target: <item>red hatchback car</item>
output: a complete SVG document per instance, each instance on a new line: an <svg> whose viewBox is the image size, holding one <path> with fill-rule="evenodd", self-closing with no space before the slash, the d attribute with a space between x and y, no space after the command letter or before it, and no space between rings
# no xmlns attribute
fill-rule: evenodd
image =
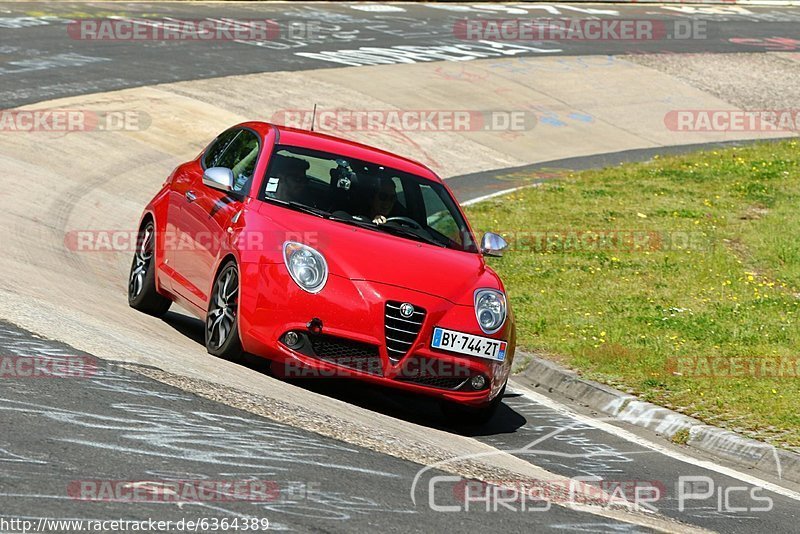
<svg viewBox="0 0 800 534"><path fill-rule="evenodd" d="M270 359L273 372L280 377L343 376L439 398L446 414L465 423L481 423L490 417L501 400L515 353L515 324L502 281L485 263L483 255L500 255L506 244L499 235L487 233L479 244L447 185L424 165L371 147L317 133L258 122L246 122L223 132L195 159L177 167L144 210L129 280L128 303L139 311L161 317L175 301L205 321L205 341L209 353L229 359L246 352Z"/></svg>

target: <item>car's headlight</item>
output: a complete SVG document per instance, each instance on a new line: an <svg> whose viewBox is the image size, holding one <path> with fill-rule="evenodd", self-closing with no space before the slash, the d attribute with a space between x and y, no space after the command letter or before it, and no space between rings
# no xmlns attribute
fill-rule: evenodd
<svg viewBox="0 0 800 534"><path fill-rule="evenodd" d="M492 289L480 289L475 292L475 311L477 320L483 332L487 334L492 334L498 331L503 325L506 319L507 309L506 298L504 294L500 291Z"/></svg>
<svg viewBox="0 0 800 534"><path fill-rule="evenodd" d="M283 243L283 253L286 266L293 280L304 290L311 293L316 293L322 290L327 280L328 274L328 267L325 259L318 251L304 244L290 241Z"/></svg>

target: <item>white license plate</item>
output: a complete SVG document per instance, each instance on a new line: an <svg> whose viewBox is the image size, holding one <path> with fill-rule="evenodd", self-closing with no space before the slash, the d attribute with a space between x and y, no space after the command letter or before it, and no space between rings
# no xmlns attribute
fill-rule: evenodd
<svg viewBox="0 0 800 534"><path fill-rule="evenodd" d="M505 360L507 344L507 342L493 339L436 327L434 330L431 343L431 347L447 351L474 356L501 362Z"/></svg>

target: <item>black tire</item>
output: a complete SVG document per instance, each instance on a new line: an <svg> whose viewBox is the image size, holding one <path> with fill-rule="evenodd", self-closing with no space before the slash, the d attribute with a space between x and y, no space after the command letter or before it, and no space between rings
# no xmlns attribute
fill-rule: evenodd
<svg viewBox="0 0 800 534"><path fill-rule="evenodd" d="M498 394L488 405L478 408L470 407L455 403L444 401L441 404L441 410L448 424L455 427L474 427L481 426L489 422L495 414L502 401L506 388L505 384L502 389Z"/></svg>
<svg viewBox="0 0 800 534"><path fill-rule="evenodd" d="M226 359L237 359L241 357L243 352L238 330L239 273L236 263L232 260L224 265L215 279L210 298L205 324L205 342L208 353Z"/></svg>
<svg viewBox="0 0 800 534"><path fill-rule="evenodd" d="M137 237L137 244L129 275L128 292L128 300L130 307L149 315L160 317L166 313L172 304L171 300L161 295L156 291L155 280L155 229L152 221L148 221L140 230Z"/></svg>

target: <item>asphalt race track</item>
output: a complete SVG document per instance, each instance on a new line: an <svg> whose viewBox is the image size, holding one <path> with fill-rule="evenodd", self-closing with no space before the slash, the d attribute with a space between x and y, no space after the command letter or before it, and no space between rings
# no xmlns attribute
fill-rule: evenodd
<svg viewBox="0 0 800 534"><path fill-rule="evenodd" d="M424 109L452 100L452 108L504 108L516 90L550 106L524 137L439 132L414 138L375 137L383 147L417 157L429 157L463 203L579 169L650 159L654 155L743 142L747 135L685 136L635 125L636 121L663 124L663 111L697 102L710 109L736 107L720 94L636 65L624 55L685 54L689 57L760 55L781 62L800 48L800 7L556 4L517 5L459 4L15 2L0 5L0 109L123 107L143 114L150 122L140 131L55 134L0 131L1 190L0 355L11 358L35 355L59 361L76 357L90 363L91 373L76 379L0 379L0 534L23 530L2 521L27 520L42 531L77 531L79 526L42 523L46 520L157 520L174 522L207 519L196 531L244 531L219 522L268 519L270 529L306 532L457 532L480 530L515 532L796 532L800 508L800 487L781 479L779 463L771 476L747 471L718 459L702 456L616 420L607 421L550 393L531 390L522 379L513 379L496 419L470 432L452 429L433 402L337 380L278 381L259 360L224 361L205 354L202 324L176 306L160 321L129 310L124 294L130 251L85 254L69 249L67 235L77 229L129 229L170 168L194 155L218 130L243 118L270 118L275 102L285 101L285 108L310 106L309 99L324 98L329 106L352 106L363 97L373 106ZM704 28L704 38L625 42L613 41L472 42L454 37L454 25L463 19L526 16L645 19ZM272 19L282 27L296 26L296 34L261 42L156 40L111 42L73 38L74 20L113 18L117 20ZM489 488L539 481L547 486L546 498L511 505L479 500L464 504L465 480L485 480ZM560 492L577 478L606 497L618 487L658 488L658 496L641 509L567 498ZM191 488L228 481L252 482L250 499L232 498L216 486L212 497L187 503L169 499L176 480ZM627 110L612 84L593 92L573 88L576 81L612 79L624 75L630 93L643 95ZM137 499L97 493L96 481L112 481L117 488L140 489ZM436 73L435 91L413 91L416 72L420 84ZM357 140L370 140L370 133L355 132ZM483 93L496 83L503 91Z"/></svg>
<svg viewBox="0 0 800 534"><path fill-rule="evenodd" d="M486 511L469 514L444 514L410 503L409 488L421 466L260 418L192 395L101 362L93 376L82 381L36 379L7 390L0 404L5 427L18 429L14 436L4 436L0 459L4 462L2 498L4 517L55 519L121 517L137 520L152 518L175 521L213 517L268 518L271 530L344 530L369 533L377 523L384 532L406 532L410 521L423 531L478 528L493 515ZM231 480L270 481L265 490L247 502L219 498L188 504L183 508L153 498L151 502L110 501L93 492L80 493L79 484L84 480L151 481L154 496L160 481L220 481ZM32 349L58 359L58 354L75 355L74 351L55 343L33 339L8 325L2 326L4 353L29 354ZM590 525L611 529L626 528L627 524L555 506L541 515L548 525ZM500 511L502 528L518 531L526 529L526 515ZM428 497L425 486L418 496L424 503Z"/></svg>
<svg viewBox="0 0 800 534"><path fill-rule="evenodd" d="M22 2L2 5L3 57L1 100L6 108L58 97L168 82L270 71L298 71L360 64L352 56L332 54L337 50L390 49L403 46L428 47L460 45L466 53L471 46L453 35L454 24L467 16L477 18L526 13L554 17L610 17L609 12L619 12L621 17L671 21L703 22L705 39L678 40L668 39L628 43L609 40L588 42L564 41L538 44L534 46L491 50L476 47L477 57L502 57L511 51L515 57L543 55L606 55L624 52L649 53L658 52L723 53L780 50L782 46L756 46L759 41L775 37L800 39L800 13L790 8L746 8L752 15L735 15L736 7L728 9L732 14L711 16L693 12L691 7L668 10L645 5L627 6L578 5L503 12L489 8L461 11L456 4L441 4L437 8L421 5L404 5L402 11L357 9L334 2L307 4L296 2L252 5L230 2L223 8L215 4L157 2L117 5L92 2L90 10L84 4L69 2L52 4ZM317 23L313 39L301 35L257 43L222 41L212 43L171 41L141 42L82 41L69 36L67 26L73 17L89 14L99 17L198 19L248 19L269 18L279 23ZM396 53L394 62L408 61ZM392 62L388 56L376 64Z"/></svg>

